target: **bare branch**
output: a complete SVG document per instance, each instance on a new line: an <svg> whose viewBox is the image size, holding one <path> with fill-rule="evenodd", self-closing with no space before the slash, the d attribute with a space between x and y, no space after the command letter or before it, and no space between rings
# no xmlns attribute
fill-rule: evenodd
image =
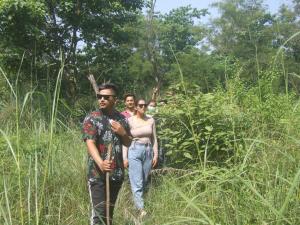
<svg viewBox="0 0 300 225"><path fill-rule="evenodd" d="M95 79L93 74L89 74L88 77L87 77L90 82L91 83L96 95L98 94L98 86Z"/></svg>

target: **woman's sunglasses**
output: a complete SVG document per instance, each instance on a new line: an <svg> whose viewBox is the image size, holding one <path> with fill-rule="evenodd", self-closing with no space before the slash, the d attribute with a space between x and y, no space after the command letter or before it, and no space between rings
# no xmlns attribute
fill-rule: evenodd
<svg viewBox="0 0 300 225"><path fill-rule="evenodd" d="M146 109L147 105L148 104L138 104L138 107L141 108L145 107Z"/></svg>

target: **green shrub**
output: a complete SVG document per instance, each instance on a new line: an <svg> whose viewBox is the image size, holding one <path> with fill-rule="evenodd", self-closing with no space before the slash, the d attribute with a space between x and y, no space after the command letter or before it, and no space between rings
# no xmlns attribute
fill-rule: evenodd
<svg viewBox="0 0 300 225"><path fill-rule="evenodd" d="M180 167L193 167L205 164L209 161L217 163L224 163L233 155L236 142L239 142L239 133L236 131L235 122L240 119L239 108L234 104L230 102L230 98L226 95L209 93L205 94L195 91L190 91L187 96L178 89L176 94L169 98L166 106L159 108L159 113L157 116L159 119L158 129L160 138L164 140L167 151L168 162L173 166Z"/></svg>
<svg viewBox="0 0 300 225"><path fill-rule="evenodd" d="M300 117L299 102L293 93L288 95L279 93L272 92L272 84L265 80L261 80L262 86L248 87L237 79L233 80L228 80L225 88L220 88L211 93L204 94L200 92L198 87L194 85L187 86L186 91L182 90L181 85L173 86L169 92L168 100L168 104L159 108L159 113L155 116L158 120L158 130L160 138L163 140L166 151L167 161L169 165L181 168L204 166L208 163L221 165L230 162L242 162L247 152L245 143L260 138L280 138L293 132L297 132Z"/></svg>

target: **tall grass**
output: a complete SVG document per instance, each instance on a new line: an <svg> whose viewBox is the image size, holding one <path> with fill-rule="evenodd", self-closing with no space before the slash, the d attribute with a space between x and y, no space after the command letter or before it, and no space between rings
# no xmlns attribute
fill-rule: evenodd
<svg viewBox="0 0 300 225"><path fill-rule="evenodd" d="M61 68L58 74L55 89L46 92L51 93L52 99L48 99L46 94L30 90L23 96L19 95L18 74L14 86L4 71L0 68L1 74L6 81L12 96L11 101L15 104L13 114L6 114L6 121L0 125L0 135L1 172L0 205L0 224L83 224L88 217L87 213L88 207L85 190L84 161L84 146L80 139L80 135L76 130L74 131L67 126L61 127L62 121L58 120L57 113L59 112L58 105L60 98L60 87L64 66L62 62ZM52 102L51 110L44 116L40 115L34 118L26 115L37 115L42 112L40 108L33 109L27 106L29 97L33 99L37 96L44 96L44 99ZM0 113L6 110L4 108Z"/></svg>
<svg viewBox="0 0 300 225"><path fill-rule="evenodd" d="M184 175L176 174L176 173L153 178L152 188L146 197L146 207L149 211L150 215L143 222L143 224L155 224L159 225L180 224L229 224L290 224L295 225L300 223L299 210L300 203L299 198L299 165L300 155L296 151L299 146L296 142L284 145L279 141L272 139L267 140L268 145L256 142L255 144L250 140L246 146L247 149L251 148L254 153L248 159L247 163L233 165L229 168L211 167L207 167L206 170L195 170ZM129 221L133 221L127 211L131 203L127 201L128 197L122 196L120 202L124 201L121 208L123 211L117 216L120 220L120 224L127 217ZM283 155L282 148L287 149Z"/></svg>
<svg viewBox="0 0 300 225"><path fill-rule="evenodd" d="M191 106L188 102L187 106L188 106L187 112L189 122L188 126L185 125L186 128L190 127L190 129L187 129L191 134L193 137L194 142L196 150L197 150L198 157L199 163L200 161L200 167L206 168L206 158L207 152L205 149L204 159L202 162L202 150L200 149L199 142L199 138L197 134L197 132L194 127L193 120L191 113ZM173 50L171 45L170 44L170 48L175 59L178 67L179 73L180 83L183 89L185 95L188 96L188 94L186 86L184 80L184 76L181 69L179 62ZM208 142L207 143L208 145Z"/></svg>
<svg viewBox="0 0 300 225"><path fill-rule="evenodd" d="M235 164L231 164L226 167L218 167L207 165L205 170L196 169L183 175L174 173L152 177L152 185L146 196L146 208L150 214L143 220L139 220L133 206L128 182L124 184L115 212L115 224L147 224L151 225L188 224L299 224L299 174L299 128L297 124L299 111L297 109L282 121L283 125L276 130L282 133L270 132L268 136L265 132L258 132L265 124L254 123L247 132L244 148L238 149L241 154ZM5 225L16 224L21 224L20 211L19 187L22 193L23 219L24 224L86 224L89 216L89 203L87 191L85 184L85 147L80 138L80 133L71 129L58 129L52 133L42 122L36 125L36 129L20 128L20 160L18 169L15 151L16 147L16 139L14 131L7 129L1 133L0 145L1 149L1 167L0 212L0 223ZM51 156L48 162L48 148L51 139ZM19 186L18 177L20 171L20 175L21 187Z"/></svg>
<svg viewBox="0 0 300 225"><path fill-rule="evenodd" d="M24 224L83 224L87 221L88 215L89 203L85 183L85 147L79 138L80 133L67 131L53 135L52 152L52 164L51 175L46 171L47 167L46 162L47 153L42 151L47 151L47 147L49 138L49 131L43 131L33 131L28 135L22 133L21 138L21 144L24 141L29 142L28 146L22 146L21 149L27 151L22 156L20 161L21 181L21 190L24 208ZM1 159L1 186L0 190L1 197L0 224L21 224L20 218L18 194L19 187L17 181L18 173L15 169L15 164L12 156L6 153L10 153L6 147L7 142L1 142L1 150L3 153ZM48 178L44 184L44 175L48 173Z"/></svg>
<svg viewBox="0 0 300 225"><path fill-rule="evenodd" d="M201 165L195 165L192 170L187 170L185 174L173 172L152 176L151 188L145 197L148 216L142 220L138 218L132 202L128 180L124 183L115 211L115 224L177 225L202 224L258 224L289 224L293 225L300 224L300 195L299 191L300 175L300 155L299 151L300 119L299 101L292 93L287 96L268 91L267 81L261 80L259 88L262 92L258 92L256 87L247 90L236 80L228 80L226 90L219 90L209 95L219 99L220 112L228 116L234 134L234 154L229 157L235 158L219 166L211 162L209 157L211 141L207 140L204 151L197 145L198 131L194 126L191 110L197 107L190 102L187 108L182 109L182 114L187 113L190 124L185 124L184 120L179 120L184 130L192 136L193 146ZM56 82L55 90L46 90L46 94L30 89L23 97L18 90L18 84L11 81L0 67L1 74L7 82L12 98L10 105L14 105L12 115L0 111L0 118L8 118L0 126L0 165L1 169L0 184L0 224L8 225L23 224L50 224L76 225L87 224L90 205L86 186L85 165L86 148L80 139L79 125L72 126L58 116L60 112L60 87L64 64L62 63ZM40 113L43 109L27 107L31 98L34 103L36 96L44 98L48 114ZM181 83L184 84L182 71L180 71ZM184 92L188 96L188 88L184 87ZM33 118L27 115L40 115ZM174 113L174 107L170 104L171 109Z"/></svg>
<svg viewBox="0 0 300 225"><path fill-rule="evenodd" d="M242 137L243 145L235 145L233 156L235 160L228 163L223 167L217 167L212 164L207 164L207 147L204 152L197 145L190 151L196 151L201 159L204 154L204 161L200 160L200 170L195 164L193 172L187 172L184 176L175 173L168 176L154 177L154 183L146 197L146 206L150 214L143 222L132 219L134 212L127 185L124 189L119 203L122 210L117 214L118 223L124 224L157 224L161 225L178 224L278 224L300 224L300 197L299 193L300 177L300 155L299 148L300 112L298 108L299 100L286 88L285 95L273 92L267 75L278 76L274 68L269 71L260 71L259 85L249 90L243 89L237 80L229 80L225 91L217 91L214 96L225 96L223 104L225 109L229 99L234 108L228 108L229 114L233 129L235 144L237 141L236 136ZM196 106L187 103L178 110L178 117L171 117L183 126L197 144L197 132L194 128L195 124L191 113ZM186 96L186 102L193 98L188 93L180 66L175 54L173 53L178 66L181 90ZM166 116L170 118L170 112L176 111L174 105L170 105L170 111L166 110ZM237 121L235 108L242 114ZM181 121L183 115L187 116L187 124ZM210 143L208 138L206 146ZM291 37L295 37L298 33Z"/></svg>

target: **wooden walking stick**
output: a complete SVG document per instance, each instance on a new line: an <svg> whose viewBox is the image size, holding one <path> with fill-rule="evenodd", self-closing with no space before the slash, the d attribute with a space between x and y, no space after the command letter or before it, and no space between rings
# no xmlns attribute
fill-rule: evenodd
<svg viewBox="0 0 300 225"><path fill-rule="evenodd" d="M106 215L107 225L110 225L110 173L108 172L106 172ZM107 160L111 160L112 149L112 145L113 144L109 143L107 153Z"/></svg>

